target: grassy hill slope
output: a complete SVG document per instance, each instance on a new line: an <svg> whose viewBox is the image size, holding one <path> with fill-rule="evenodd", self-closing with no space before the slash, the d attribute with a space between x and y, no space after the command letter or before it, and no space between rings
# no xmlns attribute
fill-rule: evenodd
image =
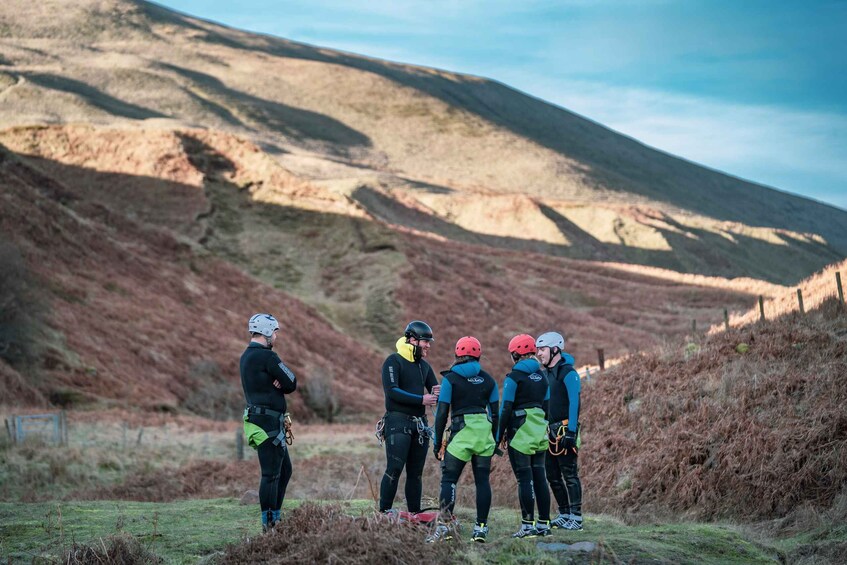
<svg viewBox="0 0 847 565"><path fill-rule="evenodd" d="M140 122L172 128L199 125L243 135L269 149L288 170L350 195L375 216L460 241L578 258L620 261L696 273L765 278L775 282L794 282L847 254L847 212L712 171L652 149L586 119L487 79L379 60L236 30L133 0L28 3L16 0L0 7L0 119L5 124L86 122L108 124ZM516 214L521 219L510 229L505 220Z"/></svg>

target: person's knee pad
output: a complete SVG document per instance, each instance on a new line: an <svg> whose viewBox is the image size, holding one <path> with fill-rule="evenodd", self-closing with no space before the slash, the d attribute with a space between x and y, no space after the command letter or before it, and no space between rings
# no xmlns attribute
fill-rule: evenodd
<svg viewBox="0 0 847 565"><path fill-rule="evenodd" d="M518 467L516 470L516 475L519 482L532 482L532 467Z"/></svg>

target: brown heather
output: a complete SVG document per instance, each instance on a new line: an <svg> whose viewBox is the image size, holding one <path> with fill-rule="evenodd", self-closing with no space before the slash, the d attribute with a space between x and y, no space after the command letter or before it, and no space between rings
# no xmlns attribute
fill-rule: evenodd
<svg viewBox="0 0 847 565"><path fill-rule="evenodd" d="M584 387L582 468L587 506L590 511L626 514L646 510L668 510L701 518L729 517L755 520L786 515L807 501L817 507L828 507L836 500L847 477L847 311L835 300L829 299L805 318L793 313L774 321L711 335L704 342L631 356ZM739 344L748 344L749 350L743 354Z"/></svg>
<svg viewBox="0 0 847 565"><path fill-rule="evenodd" d="M230 546L220 561L227 563L307 564L323 563L372 564L376 563L395 564L442 563L448 562L455 546L449 543L426 544L424 540L428 527L418 525L400 524L374 514L351 517L342 506L306 503L292 511L285 519L283 528L236 546Z"/></svg>

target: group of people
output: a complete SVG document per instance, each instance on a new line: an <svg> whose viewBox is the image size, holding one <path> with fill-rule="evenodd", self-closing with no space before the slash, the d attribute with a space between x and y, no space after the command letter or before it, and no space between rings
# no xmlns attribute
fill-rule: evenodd
<svg viewBox="0 0 847 565"><path fill-rule="evenodd" d="M476 521L472 534L473 541L486 542L492 493L489 479L493 455L507 453L517 484L522 523L513 537L526 538L550 535L552 529L582 530L581 485L578 474L580 381L571 356L564 351L564 338L559 332L546 332L536 339L526 333L514 336L507 347L514 366L504 379L502 399L497 382L481 367L482 345L476 337L464 336L456 342L454 364L442 373L441 384L426 359L434 338L431 326L418 320L410 322L381 368L386 411L378 426L386 451L387 466L380 484L379 511L392 514L401 472L406 469L405 495L409 515L421 513L422 477L430 445L442 468L439 510L444 521L451 522L456 502L456 486L466 465L470 461L476 489ZM292 468L286 444L287 410L285 395L296 391L296 377L273 350L280 324L270 314L256 314L248 320L249 343L240 360L241 380L247 406L243 418L248 445L256 449L261 469L259 496L263 529L271 529L277 524ZM428 426L426 407L436 407L434 426ZM558 507L558 515L551 519L551 488ZM452 535L450 528L444 528L442 538Z"/></svg>
<svg viewBox="0 0 847 565"><path fill-rule="evenodd" d="M450 369L443 371L440 386L426 358L433 340L432 328L423 321L412 321L396 344L397 352L388 356L383 365L382 378L386 407L381 428L385 443L387 466L381 482L379 508L381 512L391 512L402 469L406 470L405 495L409 513L421 512L422 476L431 434L434 455L441 463L442 473L439 506L449 522L455 507L457 483L467 463L471 463L476 491L476 521L472 534L473 541L486 542L492 493L489 479L493 454L506 452L518 483L518 497L522 520L514 537L527 538L550 535L553 528L582 530L581 483L578 475L580 379L573 366L574 359L564 351L564 337L558 332L546 332L536 339L527 334L516 335L509 341L508 350L513 366L505 379L501 399L496 380L481 368L482 346L477 338L470 336L460 337L455 346L455 360ZM427 425L426 406L437 406L433 429ZM558 516L550 519L551 488L558 506ZM444 432L450 418L449 438ZM452 535L448 527L443 535Z"/></svg>

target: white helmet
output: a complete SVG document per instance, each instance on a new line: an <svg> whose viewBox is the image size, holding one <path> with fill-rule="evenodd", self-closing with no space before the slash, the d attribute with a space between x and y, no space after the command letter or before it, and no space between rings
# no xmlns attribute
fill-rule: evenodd
<svg viewBox="0 0 847 565"><path fill-rule="evenodd" d="M268 338L272 336L275 330L278 330L280 326L277 320L271 314L258 313L251 317L248 322L248 332L252 334L260 334Z"/></svg>
<svg viewBox="0 0 847 565"><path fill-rule="evenodd" d="M536 340L536 348L544 347L557 348L561 351L564 350L564 345L565 341L563 336L556 332L546 332L538 337Z"/></svg>

